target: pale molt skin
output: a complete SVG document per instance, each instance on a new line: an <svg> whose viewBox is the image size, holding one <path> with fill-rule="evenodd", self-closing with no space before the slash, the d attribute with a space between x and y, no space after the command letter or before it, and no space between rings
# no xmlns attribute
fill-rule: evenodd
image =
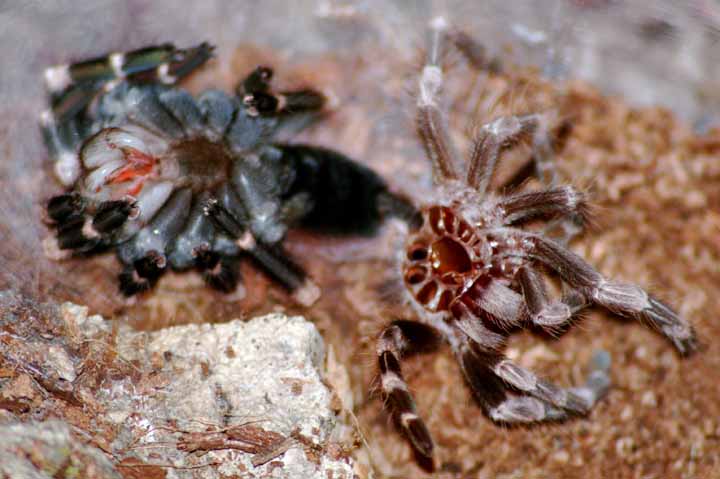
<svg viewBox="0 0 720 479"><path fill-rule="evenodd" d="M395 320L380 334L377 343L381 389L392 415L419 456L432 462L434 445L430 434L418 413L400 368L401 357L416 352L427 352L444 340L451 346L472 393L489 418L497 423L516 424L564 420L573 416L586 415L609 388L609 355L597 352L584 385L563 389L509 360L502 352L510 331L532 325L556 334L564 332L581 309L596 305L623 316L639 319L667 338L683 356L698 349L693 327L665 304L637 286L606 278L566 245L590 214L586 195L571 186L558 185L547 149L549 132L543 114L501 117L482 127L466 163L459 160L450 142L438 100L444 77L439 62L446 39L465 51L471 38L450 28L441 17L431 23L428 61L420 76L416 118L418 133L433 168L434 191L418 206L423 220L409 230L398 268L409 319ZM543 189L502 194L488 191L501 152L521 141L530 141L535 149L545 149L544 154L536 155L538 177L545 182ZM553 275L562 283L563 297L556 299L548 293L543 274ZM551 228L564 225L562 237L550 237ZM537 221L549 221L546 227L537 228Z"/></svg>
<svg viewBox="0 0 720 479"><path fill-rule="evenodd" d="M239 285L238 262L247 257L305 306L317 301L319 290L302 268L284 249L282 243L289 228L305 228L329 234L372 234L385 217L414 215L414 210L402 199L391 193L380 176L336 151L308 145L282 143L279 134L299 131L317 118L326 104L325 95L311 88L277 93L271 87L272 69L260 65L238 84L235 95L208 89L196 97L174 85L210 58L213 49L207 43L182 51L169 44L100 57L74 64L49 68L45 74L52 107L41 116L42 127L58 180L69 190L47 202L47 216L56 232L56 248L77 255L90 255L113 249L125 268L119 276L120 290L128 296L150 289L167 269L201 271L209 286L231 294Z"/></svg>

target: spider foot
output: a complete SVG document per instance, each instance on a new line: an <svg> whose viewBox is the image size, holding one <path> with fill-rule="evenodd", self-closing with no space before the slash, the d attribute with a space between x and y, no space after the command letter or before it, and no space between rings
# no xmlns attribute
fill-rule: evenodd
<svg viewBox="0 0 720 479"><path fill-rule="evenodd" d="M570 388L570 391L584 402L588 411L601 399L605 396L610 388L611 384L609 373L611 358L609 353L603 350L599 350L594 353L589 366L589 370L585 385L581 387Z"/></svg>
<svg viewBox="0 0 720 479"><path fill-rule="evenodd" d="M165 255L152 249L142 257L133 262L133 264L126 266L119 276L119 283L120 291L126 296L131 296L149 289L155 285L160 277L163 273L167 264Z"/></svg>

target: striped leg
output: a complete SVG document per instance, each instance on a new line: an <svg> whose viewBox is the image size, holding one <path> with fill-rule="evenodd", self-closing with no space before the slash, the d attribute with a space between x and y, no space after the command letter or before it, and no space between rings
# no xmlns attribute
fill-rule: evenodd
<svg viewBox="0 0 720 479"><path fill-rule="evenodd" d="M259 66L244 79L238 86L236 90L252 116L262 115L266 116L275 115L284 115L316 112L322 109L325 103L325 97L318 91L306 89L276 93L272 92L270 83L274 72L270 67Z"/></svg>
<svg viewBox="0 0 720 479"><path fill-rule="evenodd" d="M681 355L687 355L698 349L698 343L694 328L669 307L636 285L609 280L599 273L581 257L558 243L532 233L523 233L526 244L530 246L529 257L544 264L572 288L578 291L591 302L602 306L618 315L644 320L671 341Z"/></svg>
<svg viewBox="0 0 720 479"><path fill-rule="evenodd" d="M476 40L473 36L462 30L454 28L448 31L447 36L450 41L465 58L474 69L481 71L487 71L493 73L500 73L502 70L502 65L499 57L491 57L484 46Z"/></svg>
<svg viewBox="0 0 720 479"><path fill-rule="evenodd" d="M318 91L310 89L280 92L273 91L270 84L273 74L272 68L260 66L248 75L235 89L242 106L239 114L235 118L227 137L234 151L245 151L254 149L262 138L269 139L277 132L282 131L286 137L298 133L318 118L326 103L326 97Z"/></svg>
<svg viewBox="0 0 720 479"><path fill-rule="evenodd" d="M562 411L566 414L583 415L587 414L595 404L608 390L610 383L608 373L609 361L597 361L590 374L584 386L566 389L539 378L532 372L515 364L508 359L502 359L492 367L492 372L508 385L526 395L537 399L552 407Z"/></svg>
<svg viewBox="0 0 720 479"><path fill-rule="evenodd" d="M127 79L138 82L157 82L165 84L174 84L205 63L212 55L213 47L205 42L197 46L186 49L178 49L171 44L148 47L124 53L113 53L68 65L60 65L49 68L45 71L46 86L51 96L54 116L61 122L75 115L85 108L95 94L101 90L110 88L119 81Z"/></svg>
<svg viewBox="0 0 720 479"><path fill-rule="evenodd" d="M532 191L519 193L499 198L496 207L502 218L502 223L506 225L518 225L535 219L570 218L579 218L583 223L588 221L591 216L591 209L586 195L572 186L565 185Z"/></svg>
<svg viewBox="0 0 720 479"><path fill-rule="evenodd" d="M107 247L112 241L113 235L118 232L127 219L135 213L136 209L134 203L124 200L106 201L99 204L94 210L92 217L87 215L81 210L67 215L61 218L56 214L54 219L57 230L57 240L59 249L72 250L77 253L86 254L93 253ZM68 202L67 198L75 196L73 193L54 197L49 202L48 210L62 202Z"/></svg>
<svg viewBox="0 0 720 479"><path fill-rule="evenodd" d="M42 113L40 119L40 125L44 141L50 156L54 163L54 174L64 187L71 187L81 174L81 166L78 151L82 139L77 127L77 122L73 117L62 123L58 122L52 111L48 110Z"/></svg>
<svg viewBox="0 0 720 479"><path fill-rule="evenodd" d="M92 100L103 92L108 92L125 81L174 84L207 61L212 56L212 46L205 43L189 49L178 49L169 44L137 50L126 53L115 53L68 65L53 66L45 71L45 83L50 96L51 109L42 113L40 122L46 144L55 163L55 174L64 186L70 186L77 180L81 170L77 150L86 136L91 133L94 117L86 113Z"/></svg>
<svg viewBox="0 0 720 479"><path fill-rule="evenodd" d="M380 372L381 389L387 405L391 411L394 419L409 439L414 449L421 455L428 458L432 458L433 442L429 432L421 418L417 414L415 404L407 385L402 376L400 362L403 356L436 346L439 342L440 335L435 329L417 322L407 321L395 321L381 333L377 343L377 350Z"/></svg>
<svg viewBox="0 0 720 479"><path fill-rule="evenodd" d="M549 191L555 190L559 179L555 158L557 152L562 150L573 125L569 121L559 122L550 115L537 115L537 122L530 131L526 129L527 136L532 136L532 156L523 167L500 187L501 190L520 186L530 176L535 175ZM489 58L484 47L469 34L461 30L450 28L447 33L447 37L473 68L480 71L500 72L502 68L497 58ZM569 211L567 215L553 220L546 230L554 233L565 245L581 232L585 217L582 212ZM487 142L486 132L481 132L481 136L475 148L477 154L487 149L491 154L490 159L498 157L492 150L507 148L512 144ZM492 175L492 163L487 161L479 171L487 175ZM480 178L479 186L482 192L486 179ZM489 125L497 130L497 120Z"/></svg>
<svg viewBox="0 0 720 479"><path fill-rule="evenodd" d="M534 134L541 120L540 115L530 115L501 117L485 125L481 129L473 147L468 163L467 176L467 183L477 189L479 193L483 195L487 192L496 169L497 163L503 151L517 144L525 138Z"/></svg>
<svg viewBox="0 0 720 479"><path fill-rule="evenodd" d="M590 211L583 195L569 187L558 187L559 177L556 160L557 152L562 151L565 142L571 131L571 122L562 122L554 127L548 124L554 120L545 116L539 124L533 138L531 163L534 165L535 175L549 191L559 190L568 192L568 198L572 204L573 198L580 201L565 214L554 219L544 228L545 234L552 235L563 244L567 244L583 231L588 219ZM561 197L558 201L562 204L564 200Z"/></svg>

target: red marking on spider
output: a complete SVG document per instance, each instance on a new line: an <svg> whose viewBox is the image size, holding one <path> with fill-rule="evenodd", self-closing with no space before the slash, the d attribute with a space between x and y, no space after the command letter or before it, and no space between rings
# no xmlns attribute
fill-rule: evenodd
<svg viewBox="0 0 720 479"><path fill-rule="evenodd" d="M147 178L152 172L157 162L156 158L132 147L124 147L122 150L126 160L127 164L113 173L106 183L109 184L116 184L120 183L133 182L133 184L127 189L126 194L133 196L137 196L142 189Z"/></svg>
<svg viewBox="0 0 720 479"><path fill-rule="evenodd" d="M132 181L138 177L145 177L151 174L157 161L154 157L134 148L124 147L122 149L126 159L127 165L119 169L108 179L107 184L114 184Z"/></svg>

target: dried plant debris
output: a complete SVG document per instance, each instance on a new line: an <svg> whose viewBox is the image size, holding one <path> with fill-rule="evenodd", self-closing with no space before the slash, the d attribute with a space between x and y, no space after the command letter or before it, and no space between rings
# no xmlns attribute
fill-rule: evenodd
<svg viewBox="0 0 720 479"><path fill-rule="evenodd" d="M324 345L314 326L301 318L270 316L247 322L235 321L219 325L196 325L176 327L153 333L137 333L87 314L87 309L66 303L59 308L35 304L7 293L3 295L3 319L0 325L2 372L0 379L0 409L3 426L29 432L22 448L37 448L34 432L61 428L61 436L72 445L64 460L53 466L58 475L72 466L85 454L102 459L96 477L266 477L276 468L288 477L352 477L351 449L335 440L336 417L331 405L333 395L321 378L324 362ZM53 449L54 442L42 446Z"/></svg>

